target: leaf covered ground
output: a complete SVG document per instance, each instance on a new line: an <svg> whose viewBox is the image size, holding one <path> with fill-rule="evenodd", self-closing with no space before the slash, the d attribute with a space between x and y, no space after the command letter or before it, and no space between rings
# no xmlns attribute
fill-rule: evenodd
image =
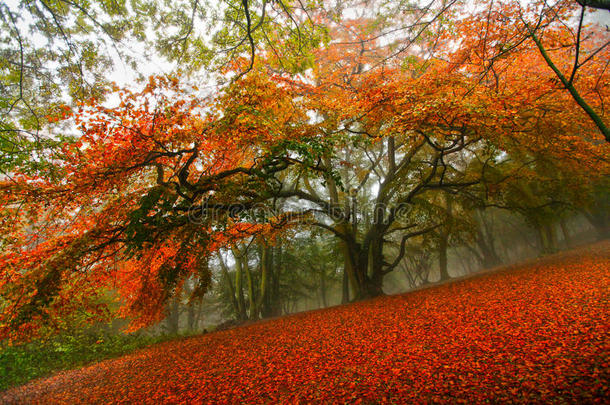
<svg viewBox="0 0 610 405"><path fill-rule="evenodd" d="M184 340L159 344L123 357L106 361L78 370L68 371L0 394L0 403L269 403L334 403L474 402L603 403L610 395L610 241L476 277L409 293L304 313Z"/></svg>

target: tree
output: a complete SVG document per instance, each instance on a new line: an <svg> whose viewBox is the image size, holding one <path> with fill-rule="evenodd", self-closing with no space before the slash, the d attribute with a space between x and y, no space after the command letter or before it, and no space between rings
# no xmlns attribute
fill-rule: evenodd
<svg viewBox="0 0 610 405"><path fill-rule="evenodd" d="M330 231L341 240L345 258L345 268L356 298L379 295L382 291L382 278L394 269L402 259L409 239L437 228L428 199L442 188L453 193L480 182L480 172L466 169L469 165L464 153L481 141L487 129L477 124L483 110L463 108L473 100L464 101L461 95L456 94L453 105L448 103L444 86L452 86L454 93L459 93L460 78L456 77L454 81L440 80L434 71L417 79L407 79L397 70L393 72L386 70L356 84L356 78L350 84L355 87L346 91L340 89L331 95L323 92L325 99L333 100L332 109L320 101L318 115L326 119L320 124L327 137L339 133L338 148L344 152L320 158L314 172L324 171L323 182L315 184L311 175L306 172L299 174L279 195L283 197L298 197L315 205L311 210L320 216L312 223ZM398 239L397 255L393 259L383 254L386 240ZM414 105L418 108L410 112L406 105ZM332 168L342 167L335 176ZM437 109L443 104L443 114Z"/></svg>
<svg viewBox="0 0 610 405"><path fill-rule="evenodd" d="M484 268L492 268L501 264L500 256L496 249L496 231L493 227L494 217L484 209L480 208L475 208L472 213L474 217L474 237L476 248L469 244L468 246L475 255Z"/></svg>
<svg viewBox="0 0 610 405"><path fill-rule="evenodd" d="M219 247L252 235L270 233L287 222L281 217L260 225L239 219L239 215L268 198L267 193L274 185L268 182L270 174L283 169L288 163L268 153L285 136L293 141L307 137L305 119L289 91L257 76L231 87L210 104L192 97L186 98L176 79L153 78L141 93L121 92L122 100L118 107L110 109L94 103L73 115L83 134L78 143L65 145L58 166L63 177L19 175L3 182L2 210L7 214L2 224L5 244L0 260L2 271L2 336L17 336L38 331L81 305L94 311L97 298L107 288L118 288L124 304L122 315L134 317L134 328L160 319L165 301L179 292L186 277L198 277L199 283L192 294L202 294L207 290L210 278L205 258Z"/></svg>

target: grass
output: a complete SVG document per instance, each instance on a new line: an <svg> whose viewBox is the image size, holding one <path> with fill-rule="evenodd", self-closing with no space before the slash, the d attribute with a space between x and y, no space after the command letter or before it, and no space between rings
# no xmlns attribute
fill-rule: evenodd
<svg viewBox="0 0 610 405"><path fill-rule="evenodd" d="M81 333L68 334L44 341L40 340L17 346L7 346L0 348L0 392L12 387L24 384L31 380L50 375L56 372L81 367L102 360L121 356L151 345L170 340L175 340L188 335L170 335L150 336L142 334L115 334L89 333L79 332Z"/></svg>

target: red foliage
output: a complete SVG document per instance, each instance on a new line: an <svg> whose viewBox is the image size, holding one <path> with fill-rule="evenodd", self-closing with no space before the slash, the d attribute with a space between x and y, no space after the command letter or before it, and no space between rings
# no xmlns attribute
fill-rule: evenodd
<svg viewBox="0 0 610 405"><path fill-rule="evenodd" d="M211 283L206 257L220 246L254 235L271 237L280 228L288 226L289 216L271 218L263 225L230 218L228 206L254 205L263 202L264 177L260 173L269 166L256 163L267 159L275 144L287 138L294 142L307 136L306 117L290 88L259 75L246 77L209 99L198 98L176 78L152 77L141 92L116 89L121 103L115 108L108 108L93 101L73 113L62 107L62 116L70 116L81 133L78 141L65 144L55 160L56 171L33 176L25 172L0 179L0 340L20 341L61 331L68 322L91 323L109 320L108 290L117 290L122 308L120 314L132 320L132 330L162 319L163 305L172 294L178 294L182 282L189 277L195 277L199 283L194 292L202 295ZM204 207L207 217L198 218Z"/></svg>
<svg viewBox="0 0 610 405"><path fill-rule="evenodd" d="M497 402L601 402L608 395L610 342L608 338L609 327L610 243L605 242L588 249L535 262L531 264L415 292L305 313L176 342L161 344L118 359L106 361L80 370L64 372L54 377L5 392L0 398L3 403L203 403L351 402L362 403L444 402L448 403Z"/></svg>

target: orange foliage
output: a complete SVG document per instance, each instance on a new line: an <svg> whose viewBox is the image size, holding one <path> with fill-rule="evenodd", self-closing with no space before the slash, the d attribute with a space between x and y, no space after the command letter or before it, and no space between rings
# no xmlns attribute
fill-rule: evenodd
<svg viewBox="0 0 610 405"><path fill-rule="evenodd" d="M273 233L288 222L279 218L262 225L242 223L232 211L264 201L266 159L274 145L286 139L297 141L307 135L306 118L290 89L261 75L245 77L211 100L196 97L175 78L152 77L144 89L137 93L117 89L121 104L111 109L93 102L70 114L82 134L77 142L66 144L56 162L58 173L38 177L19 173L0 184L3 238L6 244L0 255L0 289L4 301L0 315L0 339L18 340L35 336L48 328L57 332L72 312L85 314L82 323L108 319L102 302L108 290L117 290L124 306L120 314L133 319L133 329L152 323L161 318L164 301L179 291L185 278L198 277L200 284L195 293L203 294L211 282L206 256L223 244L258 234ZM204 211L209 216L195 217L191 214Z"/></svg>

